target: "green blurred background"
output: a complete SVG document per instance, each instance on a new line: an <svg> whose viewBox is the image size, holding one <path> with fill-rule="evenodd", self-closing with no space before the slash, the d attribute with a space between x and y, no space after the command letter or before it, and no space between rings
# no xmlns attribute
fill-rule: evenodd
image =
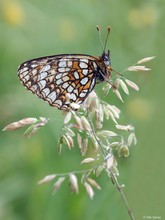
<svg viewBox="0 0 165 220"><path fill-rule="evenodd" d="M63 121L62 112L53 108L29 92L22 86L17 77L17 68L19 64L26 60L42 56L64 53L84 53L98 56L102 53L95 25L100 25L102 29L103 40L106 35L106 26L111 25L111 33L107 46L111 51L112 68L120 71L146 56L157 56L154 60L145 65L153 70L148 72L125 73L128 78L136 82L140 88L139 93L132 91L130 96L122 95L125 101L124 105L110 94L105 98L109 103L117 105L122 111L121 123L135 124L138 141L138 145L132 148L130 158L119 158L120 182L126 185L124 190L130 205L137 219L145 219L145 217L158 217L158 219L165 219L165 212L164 208L165 200L165 168L164 164L165 150L164 120L165 102L163 89L165 84L164 64L165 50L165 2L160 0L71 0L66 1L62 0L16 0L1 0L0 9L0 110L1 131L5 125L23 118L40 116L52 118L51 122L39 131L36 136L27 140L22 137L23 129L10 133L0 131L0 219L11 220L20 220L24 219L37 220L53 219L85 220L108 220L129 219L127 212L116 189L104 174L99 177L98 181L102 188L101 192L97 190L92 202L88 197L83 187L81 187L79 196L70 193L67 181L56 194L52 195L52 184L37 186L37 181L46 175L57 172L65 172L81 168L79 164L82 159L77 146L71 151L64 147L60 158L57 153L57 141ZM98 85L96 90L101 97L102 85ZM108 122L106 127L110 129Z"/></svg>

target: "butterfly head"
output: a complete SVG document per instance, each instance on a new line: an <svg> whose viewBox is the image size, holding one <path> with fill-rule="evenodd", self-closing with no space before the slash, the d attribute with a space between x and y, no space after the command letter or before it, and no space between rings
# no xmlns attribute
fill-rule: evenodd
<svg viewBox="0 0 165 220"><path fill-rule="evenodd" d="M109 49L107 53L105 52L108 38L110 33L110 28L108 25L107 31L107 35L105 41L105 43L103 44L101 35L101 31L99 26L96 26L99 36L100 42L102 47L103 53L101 57L101 59L104 63L106 67L110 70L111 69L110 65L111 67L110 55L110 51Z"/></svg>
<svg viewBox="0 0 165 220"><path fill-rule="evenodd" d="M107 53L105 52L103 52L102 57L102 59L106 66L111 66L110 54L110 50L109 49Z"/></svg>

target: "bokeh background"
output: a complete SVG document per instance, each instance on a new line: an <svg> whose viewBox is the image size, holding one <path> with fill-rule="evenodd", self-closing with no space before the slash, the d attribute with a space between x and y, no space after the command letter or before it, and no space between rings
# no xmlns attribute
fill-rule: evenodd
<svg viewBox="0 0 165 220"><path fill-rule="evenodd" d="M84 53L98 56L102 52L95 26L100 25L102 29L103 40L105 38L107 25L111 25L111 33L107 46L111 51L112 67L117 70L121 71L141 59L148 56L156 56L156 59L146 63L146 67L153 69L149 72L125 73L128 78L136 82L140 88L139 93L132 91L130 96L122 95L126 103L123 104L110 94L104 99L110 103L117 105L122 111L121 123L135 124L138 141L138 145L132 148L129 158L118 158L120 174L119 181L127 186L124 190L130 205L137 219L154 218L165 219L164 205L165 201L165 168L164 164L165 150L164 120L165 104L164 92L165 82L164 64L165 50L165 0L124 0L46 0L0 0L0 7L0 130L0 219L11 220L33 220L58 219L77 220L110 219L117 220L129 218L120 196L116 189L104 174L97 179L103 190L95 192L95 198L91 201L88 197L83 187L80 187L80 195L71 194L66 181L56 194L52 196L52 184L37 186L37 181L46 175L58 172L66 172L80 168L81 157L77 146L71 151L64 147L60 158L57 152L57 141L63 122L62 112L53 108L29 92L22 86L17 77L17 68L19 64L26 60L42 56L64 53ZM27 140L22 136L23 130L12 132L1 132L4 126L14 121L28 117L38 117L41 116L53 119L32 138ZM102 94L102 85L98 85L96 90L101 97Z"/></svg>

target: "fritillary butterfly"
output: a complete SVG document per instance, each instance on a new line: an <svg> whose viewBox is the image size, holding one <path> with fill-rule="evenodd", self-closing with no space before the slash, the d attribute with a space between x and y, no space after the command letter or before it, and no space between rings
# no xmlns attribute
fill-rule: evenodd
<svg viewBox="0 0 165 220"><path fill-rule="evenodd" d="M50 105L59 109L68 111L71 107L71 103L75 103L79 105L84 102L88 95L94 88L97 83L109 80L111 75L110 52L105 53L105 48L108 37L110 32L110 28L108 26L108 32L104 47L103 46L103 51L102 56L98 57L84 54L63 54L43 57L30 60L25 62L19 66L18 70L18 74L19 78L25 87L32 92L45 101ZM98 26L97 27L100 39L100 30Z"/></svg>

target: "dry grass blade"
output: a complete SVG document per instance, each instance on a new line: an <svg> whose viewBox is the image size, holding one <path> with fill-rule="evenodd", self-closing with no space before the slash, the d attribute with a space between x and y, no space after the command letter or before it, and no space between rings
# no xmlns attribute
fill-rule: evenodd
<svg viewBox="0 0 165 220"><path fill-rule="evenodd" d="M93 130L92 129L89 122L88 121L85 116L82 116L81 119L82 124L84 129L85 130L89 132Z"/></svg>
<svg viewBox="0 0 165 220"><path fill-rule="evenodd" d="M35 124L31 126L24 132L23 136L24 134L24 137L28 138L28 139L35 135L39 129L39 127L35 127L37 126Z"/></svg>
<svg viewBox="0 0 165 220"><path fill-rule="evenodd" d="M78 195L78 190L79 192L78 187L78 182L77 178L75 174L70 174L69 177L70 189L72 192L76 192Z"/></svg>
<svg viewBox="0 0 165 220"><path fill-rule="evenodd" d="M117 97L120 101L124 102L120 93L117 89L112 90L114 91Z"/></svg>
<svg viewBox="0 0 165 220"><path fill-rule="evenodd" d="M71 135L69 136L74 137L76 134L68 127L66 127L66 134Z"/></svg>
<svg viewBox="0 0 165 220"><path fill-rule="evenodd" d="M107 96L109 92L109 91L112 87L112 85L108 83L103 87L103 92L104 96Z"/></svg>
<svg viewBox="0 0 165 220"><path fill-rule="evenodd" d="M95 159L93 158L86 158L80 162L82 163L80 164L87 164L95 161Z"/></svg>
<svg viewBox="0 0 165 220"><path fill-rule="evenodd" d="M56 192L57 192L60 187L64 181L65 179L65 177L60 177L55 183L53 186L53 191Z"/></svg>
<svg viewBox="0 0 165 220"><path fill-rule="evenodd" d="M118 125L120 124L116 125L116 128L120 130L126 131L130 131L128 132L133 131L134 131L134 127L131 125L125 125L127 126L123 125Z"/></svg>
<svg viewBox="0 0 165 220"><path fill-rule="evenodd" d="M70 107L74 110L78 110L80 107L80 105L76 103L72 103L74 102L70 103Z"/></svg>
<svg viewBox="0 0 165 220"><path fill-rule="evenodd" d="M108 109L107 113L111 119L112 119L115 124L118 124L115 118L113 113L111 113L113 112Z"/></svg>
<svg viewBox="0 0 165 220"><path fill-rule="evenodd" d="M65 117L64 122L64 124L66 124L71 120L72 114L71 112L68 112Z"/></svg>
<svg viewBox="0 0 165 220"><path fill-rule="evenodd" d="M106 166L109 171L114 164L115 159L113 155L111 155L107 158L106 162Z"/></svg>
<svg viewBox="0 0 165 220"><path fill-rule="evenodd" d="M120 108L119 110L116 106L112 105L109 105L108 103L107 107L113 114L115 117L115 118L119 119L121 111L120 112Z"/></svg>
<svg viewBox="0 0 165 220"><path fill-rule="evenodd" d="M147 62L155 58L155 56L151 56L153 57L146 57L138 61L137 64L139 64Z"/></svg>
<svg viewBox="0 0 165 220"><path fill-rule="evenodd" d="M103 130L99 132L96 133L99 135L107 137L112 137L117 136L117 133L114 132L109 130Z"/></svg>
<svg viewBox="0 0 165 220"><path fill-rule="evenodd" d="M61 136L63 137L63 142L67 145L70 150L71 150L71 146L72 147L70 142L67 136L65 135Z"/></svg>
<svg viewBox="0 0 165 220"><path fill-rule="evenodd" d="M128 137L128 146L131 146L133 142L134 146L135 145L137 144L137 140L135 134L136 133L131 133Z"/></svg>
<svg viewBox="0 0 165 220"><path fill-rule="evenodd" d="M66 136L69 142L70 146L68 147L73 148L74 146L74 142L72 137L68 134L66 134Z"/></svg>
<svg viewBox="0 0 165 220"><path fill-rule="evenodd" d="M83 127L82 122L80 117L76 115L74 115L74 118L76 122L76 127L81 130L83 130Z"/></svg>
<svg viewBox="0 0 165 220"><path fill-rule="evenodd" d="M52 181L56 176L55 174L51 174L53 175L48 175L44 177L44 178L39 181L38 182L39 185L45 183Z"/></svg>
<svg viewBox="0 0 165 220"><path fill-rule="evenodd" d="M90 184L96 188L96 189L101 190L101 188L99 184L93 179L89 178L87 178L87 180Z"/></svg>
<svg viewBox="0 0 165 220"><path fill-rule="evenodd" d="M102 112L98 110L95 111L95 115L96 121L95 120L96 127L97 129L101 129L103 125L103 120L100 118L104 117L102 116Z"/></svg>
<svg viewBox="0 0 165 220"><path fill-rule="evenodd" d="M82 156L85 156L86 153L88 148L88 138L85 138L82 145L81 150Z"/></svg>
<svg viewBox="0 0 165 220"><path fill-rule="evenodd" d="M80 149L82 148L82 138L80 134L78 132L77 137L77 142Z"/></svg>
<svg viewBox="0 0 165 220"><path fill-rule="evenodd" d="M131 66L126 69L129 71L148 71L151 69L144 67L146 66Z"/></svg>
<svg viewBox="0 0 165 220"><path fill-rule="evenodd" d="M84 185L86 189L87 193L91 199L93 199L94 193L94 192L90 184L86 182L84 182Z"/></svg>
<svg viewBox="0 0 165 220"><path fill-rule="evenodd" d="M124 81L120 79L119 82L121 87L126 94L129 95L129 91L126 84L123 82Z"/></svg>
<svg viewBox="0 0 165 220"><path fill-rule="evenodd" d="M24 118L24 119L11 123L4 128L3 127L3 131L13 131L23 127L27 125L33 124L37 122L38 120L35 118Z"/></svg>
<svg viewBox="0 0 165 220"><path fill-rule="evenodd" d="M133 89L137 91L139 91L139 87L137 86L138 85L133 82L127 79L125 79L126 82L128 86L129 86Z"/></svg>

